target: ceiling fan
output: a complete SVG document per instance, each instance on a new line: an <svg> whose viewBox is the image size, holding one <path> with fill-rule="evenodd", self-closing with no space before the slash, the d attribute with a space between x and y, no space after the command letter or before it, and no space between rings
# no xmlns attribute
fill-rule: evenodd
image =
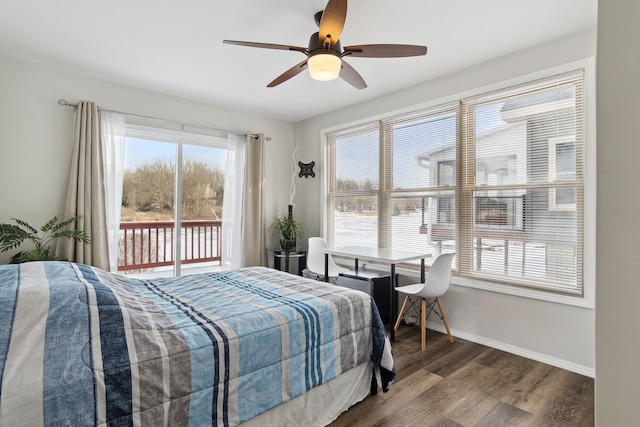
<svg viewBox="0 0 640 427"><path fill-rule="evenodd" d="M359 90L368 87L361 75L342 58L346 57L383 58L421 56L427 53L427 46L396 44L375 44L346 46L342 48L339 39L345 23L347 10L347 0L329 0L324 10L316 13L315 20L320 29L310 37L308 47L230 40L223 40L223 43L251 47L270 49L296 51L306 54L307 58L283 73L267 85L267 87L274 87L290 79L309 67L311 78L323 81L333 80L338 76Z"/></svg>

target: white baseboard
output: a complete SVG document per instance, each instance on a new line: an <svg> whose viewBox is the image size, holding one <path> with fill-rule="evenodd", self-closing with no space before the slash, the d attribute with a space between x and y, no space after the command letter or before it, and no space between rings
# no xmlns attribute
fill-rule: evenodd
<svg viewBox="0 0 640 427"><path fill-rule="evenodd" d="M505 343L469 333L451 329L451 332L454 337L458 337L462 339L510 353L530 359L566 370L586 376L591 378L595 378L595 369L568 361ZM446 330L443 324L427 321L427 328L446 334Z"/></svg>

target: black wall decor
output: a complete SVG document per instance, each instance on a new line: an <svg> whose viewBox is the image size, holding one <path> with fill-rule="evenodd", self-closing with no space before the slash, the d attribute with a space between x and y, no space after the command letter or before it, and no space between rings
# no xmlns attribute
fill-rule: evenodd
<svg viewBox="0 0 640 427"><path fill-rule="evenodd" d="M300 168L299 177L303 177L308 178L309 176L314 177L315 177L315 171L314 173L313 168L315 165L315 161L311 161L310 163L304 163L299 161L298 164Z"/></svg>

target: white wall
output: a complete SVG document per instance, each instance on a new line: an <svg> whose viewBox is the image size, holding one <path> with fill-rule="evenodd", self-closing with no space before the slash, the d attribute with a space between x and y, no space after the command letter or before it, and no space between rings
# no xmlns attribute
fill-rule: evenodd
<svg viewBox="0 0 640 427"><path fill-rule="evenodd" d="M289 135L293 128L292 124L254 115L104 81L0 56L0 223L7 223L14 217L25 220L33 225L40 226L60 210L64 196L72 147L73 108L59 106L56 100L63 98L71 102L82 100L94 101L102 108L239 132L263 133L272 139L266 143L265 220L267 227L277 209L286 209L289 199L288 193L289 177L288 168L277 167L280 158L289 158ZM11 253L0 253L0 263L7 263Z"/></svg>
<svg viewBox="0 0 640 427"><path fill-rule="evenodd" d="M640 263L640 251L638 244L640 233L640 199L637 185L640 181L640 139L636 128L638 110L637 105L640 98L640 51L637 44L640 39L640 3L636 0L599 0L598 20L597 69L598 184L597 256L596 329L596 426L637 426L640 422L640 371L638 364L640 357L640 321L638 304L640 300L640 280L638 274Z"/></svg>
<svg viewBox="0 0 640 427"><path fill-rule="evenodd" d="M455 335L497 347L578 372L593 376L595 367L595 314L593 309L567 305L459 286L453 286L444 301L448 319ZM596 33L592 30L490 62L419 86L302 122L296 125L296 134L300 144L300 158L306 162L315 160L319 172L323 161L321 131L377 117L388 116L389 112L400 111L465 92L595 55ZM310 235L322 235L321 189L322 175L312 180L299 180L296 202L299 215L304 218Z"/></svg>

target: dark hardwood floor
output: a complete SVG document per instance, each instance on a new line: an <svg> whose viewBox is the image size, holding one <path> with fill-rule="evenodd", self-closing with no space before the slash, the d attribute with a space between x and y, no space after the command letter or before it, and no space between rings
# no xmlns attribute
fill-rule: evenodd
<svg viewBox="0 0 640 427"><path fill-rule="evenodd" d="M582 427L594 425L594 382L591 378L495 349L456 338L452 345L445 335L428 329L426 352L420 352L420 327L402 325L396 334L393 349L397 374L390 391L369 397L351 408L332 423L330 427L353 426L518 426L573 426Z"/></svg>

